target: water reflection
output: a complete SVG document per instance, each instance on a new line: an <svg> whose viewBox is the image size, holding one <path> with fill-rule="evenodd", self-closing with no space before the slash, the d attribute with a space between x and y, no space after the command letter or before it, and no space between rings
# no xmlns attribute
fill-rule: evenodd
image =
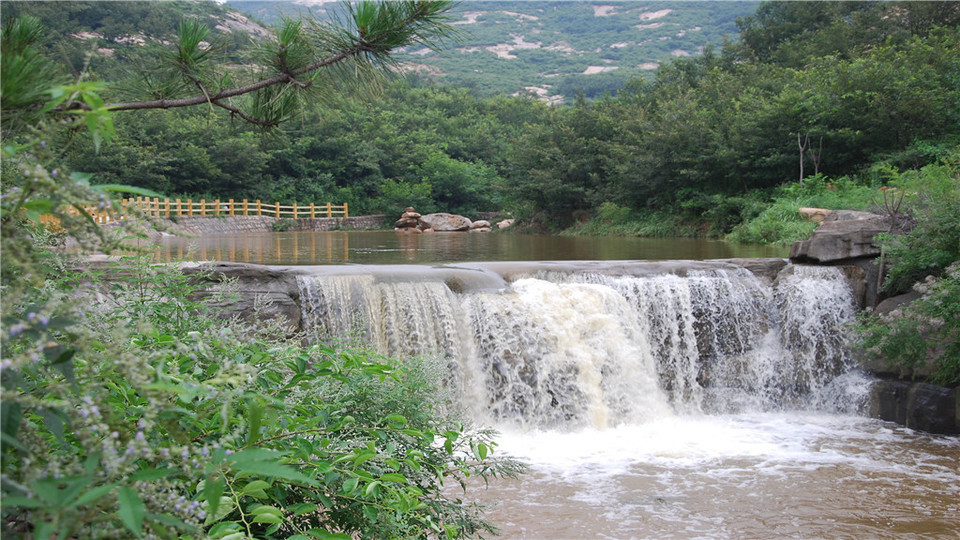
<svg viewBox="0 0 960 540"><path fill-rule="evenodd" d="M788 253L785 248L734 244L702 239L662 239L595 237L564 237L541 235L448 233L427 234L357 231L328 231L323 232L243 233L205 235L198 237L164 237L159 243L156 253L156 260L166 262L177 260L224 260L260 264L307 265L352 263L361 264L411 264L468 261L604 260L621 260L718 259L740 257L784 257Z"/></svg>

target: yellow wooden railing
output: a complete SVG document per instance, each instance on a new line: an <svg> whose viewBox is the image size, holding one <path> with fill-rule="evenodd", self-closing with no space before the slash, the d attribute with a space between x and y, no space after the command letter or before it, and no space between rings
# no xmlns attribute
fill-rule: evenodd
<svg viewBox="0 0 960 540"><path fill-rule="evenodd" d="M236 216L265 216L279 218L316 218L349 217L348 204L334 205L330 203L320 204L299 205L295 203L290 205L282 205L278 202L264 203L259 200L251 201L244 199L238 202L233 199L198 200L138 197L121 200L121 204L126 208L137 209L140 213L151 216L165 218L190 216L207 217ZM95 207L84 208L96 223L107 223L122 219L122 215ZM52 216L42 216L41 221L57 221Z"/></svg>

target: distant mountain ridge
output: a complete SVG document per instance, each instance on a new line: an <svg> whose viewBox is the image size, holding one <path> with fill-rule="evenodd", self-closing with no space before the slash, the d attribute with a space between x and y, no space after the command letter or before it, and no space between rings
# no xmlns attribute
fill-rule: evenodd
<svg viewBox="0 0 960 540"><path fill-rule="evenodd" d="M720 46L724 38L735 39L737 34L736 18L754 13L759 2L719 1L673 1L663 2L617 1L576 2L570 1L477 1L467 0L454 6L455 27L463 33L458 43L447 43L444 50L437 52L426 49L410 50L399 56L405 69L441 83L472 88L482 95L527 93L551 101L569 99L581 91L590 98L618 90L629 78L650 75L663 62L677 57L697 55L708 46ZM271 1L230 0L225 4L267 23L277 23L282 16L297 17L305 12L320 18L327 16L338 2L319 0Z"/></svg>

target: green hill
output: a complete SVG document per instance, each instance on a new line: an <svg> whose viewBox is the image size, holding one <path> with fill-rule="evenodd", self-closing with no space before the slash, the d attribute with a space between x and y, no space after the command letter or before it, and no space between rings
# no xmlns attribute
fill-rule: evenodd
<svg viewBox="0 0 960 540"><path fill-rule="evenodd" d="M752 14L758 6L757 2L648 2L626 1L587 2L553 1L464 1L455 6L456 27L461 31L460 39L437 52L426 49L411 50L401 57L404 69L440 83L473 89L480 95L527 93L554 100L574 97L579 90L589 97L616 92L629 78L651 75L661 63L677 57L698 55L706 46L721 46L725 37L736 38L736 17ZM282 16L297 17L306 12L320 18L328 16L337 2L256 2L233 0L226 4L267 23L278 22Z"/></svg>

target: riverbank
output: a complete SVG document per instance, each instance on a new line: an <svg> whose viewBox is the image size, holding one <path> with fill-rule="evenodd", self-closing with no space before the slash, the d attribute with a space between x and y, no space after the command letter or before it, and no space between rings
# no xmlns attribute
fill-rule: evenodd
<svg viewBox="0 0 960 540"><path fill-rule="evenodd" d="M369 216L318 218L301 218L295 219L264 216L234 216L206 217L196 216L172 218L155 218L158 225L155 229L170 234L196 235L226 233L253 233L291 231L371 230L384 229L388 217L384 215L371 215Z"/></svg>

